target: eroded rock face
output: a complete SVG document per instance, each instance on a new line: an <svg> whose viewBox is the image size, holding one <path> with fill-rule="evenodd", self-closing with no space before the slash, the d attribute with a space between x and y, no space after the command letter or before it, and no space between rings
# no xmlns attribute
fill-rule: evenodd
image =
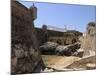
<svg viewBox="0 0 100 75"><path fill-rule="evenodd" d="M11 15L12 18L11 23L12 23L11 26L12 26L11 31L12 29L11 36L11 45L12 43L11 48L11 73L14 74L30 73L39 72L45 68L44 64L40 55L38 44L38 42L35 35L35 32L33 24L33 15L32 17L29 9L28 9L24 6L18 2L16 1L12 1L11 4L11 10L12 8ZM34 12L33 13L34 15Z"/></svg>

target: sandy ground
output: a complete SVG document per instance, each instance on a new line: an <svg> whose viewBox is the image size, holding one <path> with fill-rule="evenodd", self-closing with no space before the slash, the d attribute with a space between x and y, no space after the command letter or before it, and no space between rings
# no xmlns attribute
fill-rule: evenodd
<svg viewBox="0 0 100 75"><path fill-rule="evenodd" d="M42 55L43 60L46 66L49 67L59 70L64 70L66 66L67 66L71 64L75 61L81 58L77 57L71 56L68 57L66 56L62 56L50 55Z"/></svg>

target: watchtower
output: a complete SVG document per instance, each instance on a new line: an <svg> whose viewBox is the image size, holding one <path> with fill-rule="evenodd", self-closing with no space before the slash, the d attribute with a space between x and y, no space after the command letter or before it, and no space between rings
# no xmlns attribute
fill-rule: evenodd
<svg viewBox="0 0 100 75"><path fill-rule="evenodd" d="M32 15L32 20L35 20L37 17L37 9L34 4L30 7L31 17Z"/></svg>

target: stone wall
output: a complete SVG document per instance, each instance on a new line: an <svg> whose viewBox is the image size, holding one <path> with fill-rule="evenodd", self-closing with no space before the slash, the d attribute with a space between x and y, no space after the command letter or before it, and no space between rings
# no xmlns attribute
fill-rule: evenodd
<svg viewBox="0 0 100 75"><path fill-rule="evenodd" d="M42 45L43 43L48 41L50 37L54 37L54 36L58 37L63 36L63 32L55 31L51 30L47 30L47 40L45 36L44 37L45 33L42 28L35 28L37 34L37 38L39 41L39 45Z"/></svg>
<svg viewBox="0 0 100 75"><path fill-rule="evenodd" d="M43 43L48 41L55 42L61 45L66 45L71 44L78 41L79 37L83 35L82 34L81 32L71 30L67 32L63 32L51 30L47 30L47 36L48 36L46 40L46 37L43 36L45 32L40 28L35 28L37 34L37 38L38 38L40 44L38 45L42 45Z"/></svg>
<svg viewBox="0 0 100 75"><path fill-rule="evenodd" d="M14 74L32 73L37 72L42 72L40 71L44 69L44 64L40 55L39 49L37 48L39 48L37 39L35 35L36 35L33 22L35 20L34 16L30 16L32 15L30 11L31 10L27 8L18 2L16 1L11 1L11 73ZM33 13L34 15L34 12Z"/></svg>

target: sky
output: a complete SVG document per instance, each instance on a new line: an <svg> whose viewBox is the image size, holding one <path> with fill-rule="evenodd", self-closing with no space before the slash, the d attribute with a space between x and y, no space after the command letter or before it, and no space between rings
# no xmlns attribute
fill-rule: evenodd
<svg viewBox="0 0 100 75"><path fill-rule="evenodd" d="M85 32L86 31L86 27L88 23L92 21L92 22L96 22L96 8L95 6L87 5L77 5L69 4L53 3L37 2L20 1L20 3L21 3L27 7L27 8L31 8L29 7L33 5L34 2L34 4L37 8L37 18L34 22L36 28L37 27L41 28L43 24L52 26L60 28L65 28L66 25L66 28L70 30L70 29L75 30L77 30L81 32Z"/></svg>

